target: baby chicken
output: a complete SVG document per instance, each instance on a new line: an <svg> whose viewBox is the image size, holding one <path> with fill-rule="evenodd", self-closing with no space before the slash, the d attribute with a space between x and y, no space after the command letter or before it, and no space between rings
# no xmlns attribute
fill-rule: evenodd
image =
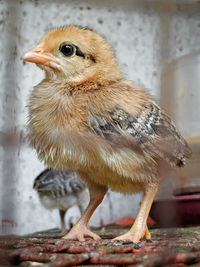
<svg viewBox="0 0 200 267"><path fill-rule="evenodd" d="M63 233L66 230L64 217L67 210L74 205L78 205L81 214L83 210L87 201L87 189L85 184L80 178L78 174L74 170L70 170L63 172L48 168L38 175L34 181L33 188L37 190L41 203L45 208L49 209L53 209L57 208L59 211L61 222L61 229Z"/></svg>
<svg viewBox="0 0 200 267"><path fill-rule="evenodd" d="M67 26L51 30L42 38L36 47L26 52L22 60L35 63L45 71L45 78L35 87L31 94L29 104L29 137L32 144L36 149L39 157L50 167L61 170L74 169L88 185L90 196L89 204L79 220L64 238L83 240L85 235L96 239L100 237L88 229L89 220L95 210L102 201L108 189L126 193L143 192L144 196L136 219L130 230L116 239L137 242L143 238L151 239L146 222L154 197L158 188L160 179L161 163L165 162L172 166L182 167L191 153L187 144L167 115L155 102L146 90L135 85L130 81L124 80L112 48L105 39L96 32L90 29L77 26Z"/></svg>

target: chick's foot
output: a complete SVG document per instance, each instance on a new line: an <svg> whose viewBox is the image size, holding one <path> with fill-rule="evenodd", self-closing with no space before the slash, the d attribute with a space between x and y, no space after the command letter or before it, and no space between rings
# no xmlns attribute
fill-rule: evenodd
<svg viewBox="0 0 200 267"><path fill-rule="evenodd" d="M69 232L69 233L62 238L67 239L75 239L79 241L83 241L86 239L83 237L88 236L94 239L95 240L97 240L101 238L96 234L94 233L90 230L84 225L75 225Z"/></svg>
<svg viewBox="0 0 200 267"><path fill-rule="evenodd" d="M146 230L142 229L138 229L137 232L135 229L135 231L131 229L132 230L130 230L126 233L115 238L112 240L125 240L123 241L127 240L130 241L134 243L138 243L141 239L145 238L147 240L151 240L151 235L147 227L146 226Z"/></svg>

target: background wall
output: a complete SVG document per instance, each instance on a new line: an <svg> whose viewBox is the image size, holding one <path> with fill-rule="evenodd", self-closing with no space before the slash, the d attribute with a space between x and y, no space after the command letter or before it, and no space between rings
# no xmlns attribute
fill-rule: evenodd
<svg viewBox="0 0 200 267"><path fill-rule="evenodd" d="M27 119L27 110L26 105L28 96L33 86L37 84L43 77L42 71L32 64L24 63L20 60L20 56L28 49L32 48L49 28L69 24L75 24L92 27L107 38L113 45L124 72L126 78L132 80L137 84L149 88L152 94L159 100L162 70L166 63L180 56L199 50L200 38L200 24L198 15L200 10L200 2L195 0L147 1L119 0L111 1L103 0L99 1L89 0L85 1L77 0L68 1L64 0L55 1L51 0L0 0L0 128L0 199L0 234L6 234L11 233L22 234L59 226L59 220L57 211L47 211L40 204L36 193L32 188L34 178L44 167L42 163L38 161L35 151L24 142L25 126ZM118 193L109 192L104 201L95 213L91 221L92 226L110 222L118 218L130 215L135 216L141 199L139 194L125 197ZM72 208L66 218L79 215L77 208ZM12 141L17 138L18 145L12 145Z"/></svg>

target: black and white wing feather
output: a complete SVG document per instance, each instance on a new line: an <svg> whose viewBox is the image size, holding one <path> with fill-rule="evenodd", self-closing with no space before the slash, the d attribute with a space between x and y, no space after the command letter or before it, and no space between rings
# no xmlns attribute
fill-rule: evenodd
<svg viewBox="0 0 200 267"><path fill-rule="evenodd" d="M184 139L179 133L171 120L160 108L154 101L148 101L146 104L137 115L132 115L119 106L116 106L105 114L89 114L88 119L91 127L96 134L102 137L115 145L120 146L128 147L135 150L136 149L140 150L144 153L150 154L154 158L165 160L173 166L177 166L181 167L185 163L185 159L191 155L191 151L188 145Z"/></svg>

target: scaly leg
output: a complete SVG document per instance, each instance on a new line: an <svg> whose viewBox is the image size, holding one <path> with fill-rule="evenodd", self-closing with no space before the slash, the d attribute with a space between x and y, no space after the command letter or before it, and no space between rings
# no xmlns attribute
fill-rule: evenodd
<svg viewBox="0 0 200 267"><path fill-rule="evenodd" d="M65 233L66 228L65 225L65 221L64 217L65 217L66 210L59 210L61 225L61 229L62 233Z"/></svg>
<svg viewBox="0 0 200 267"><path fill-rule="evenodd" d="M145 238L147 240L151 240L151 234L148 229L148 227L146 225Z"/></svg>
<svg viewBox="0 0 200 267"><path fill-rule="evenodd" d="M144 190L144 194L143 198L138 214L134 223L130 230L126 233L120 236L115 238L115 240L129 240L136 243L137 242L138 242L143 238L145 237L148 241L149 240L151 239L151 235L147 227L147 223L146 225L147 220L150 210L152 203L158 188L158 184L151 184Z"/></svg>
<svg viewBox="0 0 200 267"><path fill-rule="evenodd" d="M93 213L102 201L107 191L107 188L103 187L103 186L91 184L92 185L88 185L90 196L90 200L88 205L86 209L78 221L69 232L68 234L63 237L63 238L68 239L79 239L77 240L82 241L84 240L84 236L89 236L96 240L100 238L99 236L88 229L88 223Z"/></svg>

